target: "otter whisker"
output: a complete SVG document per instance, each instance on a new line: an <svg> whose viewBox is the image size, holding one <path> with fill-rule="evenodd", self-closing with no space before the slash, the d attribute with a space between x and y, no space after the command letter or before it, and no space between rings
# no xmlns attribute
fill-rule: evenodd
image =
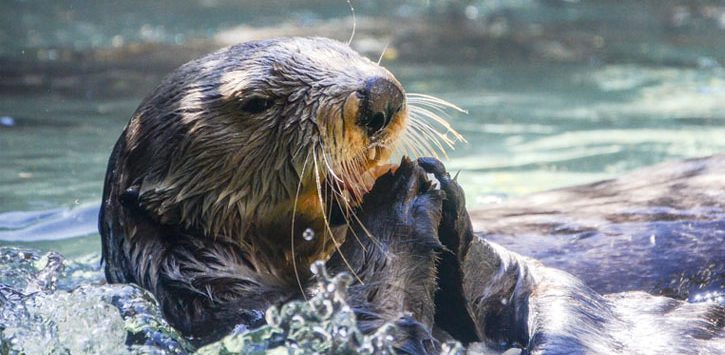
<svg viewBox="0 0 725 355"><path fill-rule="evenodd" d="M442 137L442 134L436 131L428 125L422 122L418 122L411 118L411 128L415 130L410 134L417 134L423 142L428 142L434 144L445 156L446 151L439 139L443 140L450 148L453 143L450 139L446 140L447 137Z"/></svg>
<svg viewBox="0 0 725 355"><path fill-rule="evenodd" d="M360 219L357 215L357 214L353 212L352 217L356 220L358 224L363 230L363 231L366 235L381 252L387 253L387 252L380 241L372 234ZM357 237L356 233L352 232L356 235Z"/></svg>
<svg viewBox="0 0 725 355"><path fill-rule="evenodd" d="M365 172L363 167L366 159L364 150L355 154L354 154L347 160L340 161L341 175L344 177L345 181L350 181L352 186L361 186L366 182L360 181ZM371 233L357 215L354 208L353 209L348 200L341 192L343 190L339 182L336 181L334 191L344 201L345 213L346 217L351 216L358 224L369 239L381 250L383 250L382 245L378 239ZM351 228L350 231L363 248L366 250L364 245L355 230ZM360 200L356 202L361 202L362 194L353 191L352 197L357 197L354 195L360 195ZM349 220L347 225L350 226Z"/></svg>
<svg viewBox="0 0 725 355"><path fill-rule="evenodd" d="M295 219L302 183L310 155L309 151L304 161L302 169L299 177L299 181L297 187L293 206L293 210L291 224L291 243L292 263L293 269L298 286L302 294L307 302L307 298L304 289L302 285L297 266L296 262L295 247Z"/></svg>
<svg viewBox="0 0 725 355"><path fill-rule="evenodd" d="M349 214L354 214L348 202L345 200L343 195L336 190L340 188L336 180L335 183L338 186L334 186L329 183L330 187L333 192L333 197L338 205L345 208L345 212L346 220ZM363 251L367 252L367 248L365 246L362 241L354 230L355 229L349 228L350 232L352 233L356 240L363 250ZM350 225L348 221L346 221L348 228ZM343 202L340 201L342 198Z"/></svg>
<svg viewBox="0 0 725 355"><path fill-rule="evenodd" d="M451 126L445 118L449 117L448 110L454 110L463 113L468 113L467 111L451 103L439 98L429 95L414 93L408 93L406 96L409 106L409 117L411 117L411 121L425 122L426 119L431 120L441 126L446 130L446 134L439 132L431 127L430 130L436 132L441 138L445 140L447 145L452 148L454 143L447 135L450 131L456 141L466 142L464 138Z"/></svg>
<svg viewBox="0 0 725 355"><path fill-rule="evenodd" d="M444 100L430 95L417 93L407 93L406 98L408 102L412 102L425 103L445 109L452 109L462 113L468 114L468 111L459 107L456 105Z"/></svg>
<svg viewBox="0 0 725 355"><path fill-rule="evenodd" d="M413 144L411 137L409 137L410 132L405 134L403 134L400 138L401 146L405 147L405 151L400 153L405 155L414 156L422 156L420 150L415 144Z"/></svg>
<svg viewBox="0 0 725 355"><path fill-rule="evenodd" d="M314 168L316 187L317 185L318 195L319 201L321 205L321 210L324 223L326 229L330 234L331 239L335 247L341 258L358 282L364 285L364 283L354 270L349 262L342 252L340 248L340 243L335 239L334 235L331 230L330 224L323 207L324 203L321 192L322 187L319 170L317 155L314 148L312 149Z"/></svg>
<svg viewBox="0 0 725 355"><path fill-rule="evenodd" d="M424 122L430 126L430 123L423 120L428 119L434 121L432 122L438 124L444 127L447 132L454 131L453 129L444 118L441 117L434 112L422 107L414 106L411 105L410 116L415 116L420 122ZM453 134L455 136L457 132Z"/></svg>
<svg viewBox="0 0 725 355"><path fill-rule="evenodd" d="M446 129L447 133L450 132L457 140L462 142L466 142L465 138L452 127L446 120L435 113L425 108L413 105L409 105L409 116L411 117L415 116L421 118L427 118L432 120Z"/></svg>
<svg viewBox="0 0 725 355"><path fill-rule="evenodd" d="M361 174L356 170L359 170L360 164L355 162L360 155L354 155L353 161L342 161L341 167L343 176L350 181L356 186L360 184L357 177ZM337 187L335 193L346 202L344 204L346 217L351 216L359 221L355 212L345 197L340 191L343 191L338 182L336 182ZM364 250L367 249L353 228L350 229L353 235ZM377 241L373 236L372 240L377 243ZM349 221L347 226L350 226ZM368 236L371 237L369 234L368 232ZM363 228L362 224L360 223Z"/></svg>
<svg viewBox="0 0 725 355"><path fill-rule="evenodd" d="M329 174L337 181L338 181L342 182L343 180L339 177L337 175L332 167L329 162L325 153L324 155L324 149L323 147L322 157L323 155L323 160L327 168Z"/></svg>
<svg viewBox="0 0 725 355"><path fill-rule="evenodd" d="M377 62L378 66L380 64L383 58L385 53L387 50L389 46L391 41L389 40L384 47L381 52L379 58Z"/></svg>
<svg viewBox="0 0 725 355"><path fill-rule="evenodd" d="M349 39L346 45L350 45L355 35L356 29L356 20L355 11L353 6L351 2L351 0L347 0L348 5L351 12L353 23L352 31Z"/></svg>
<svg viewBox="0 0 725 355"><path fill-rule="evenodd" d="M327 210L325 212L327 216L331 216L332 212L333 204L331 200L335 198L334 194L330 195L330 189L326 188L324 190L324 204L322 208ZM326 243L328 239L328 235L327 231L324 231L323 234L323 245L326 246ZM325 179L326 183L330 179Z"/></svg>
<svg viewBox="0 0 725 355"><path fill-rule="evenodd" d="M406 131L405 137L410 140L412 146L416 152L418 152L417 156L430 155L438 158L438 152L431 147L431 142L423 136L418 126L411 124ZM446 154L445 149L440 149L441 153L445 155Z"/></svg>

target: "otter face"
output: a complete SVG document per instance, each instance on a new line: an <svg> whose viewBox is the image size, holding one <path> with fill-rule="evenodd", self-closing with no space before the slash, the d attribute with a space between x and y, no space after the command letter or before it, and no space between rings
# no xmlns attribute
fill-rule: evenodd
<svg viewBox="0 0 725 355"><path fill-rule="evenodd" d="M424 124L412 125L418 128L405 139L409 117L432 116L445 123L429 109L409 107L408 101L438 109L450 104L420 95L407 97L402 86L389 71L358 54L343 43L323 38L289 38L246 43L224 49L188 63L177 70L139 107L127 130L127 146L139 152L136 159L145 159L148 165L143 173L140 200L145 206L161 215L212 234L239 235L252 223L262 218L273 219L296 209L320 212L331 198L348 207L360 201L381 171L379 167L391 157L399 142L403 142L411 153L419 153L422 142L431 137L439 147L433 131L447 144L448 138ZM328 199L322 199L323 192L330 195Z"/></svg>
<svg viewBox="0 0 725 355"><path fill-rule="evenodd" d="M352 192L359 199L372 181L371 168L389 158L407 122L407 106L403 88L390 72L356 53L346 45L335 41L319 39L304 39L278 40L269 45L262 45L246 58L239 69L228 70L221 76L221 93L226 100L239 102L240 115L248 122L244 130L269 130L265 126L273 123L281 128L279 133L287 139L271 137L263 152L258 152L257 156L269 154L270 148L282 150L281 154L289 154L284 160L291 161L298 173L296 181L309 188L318 179L324 182L332 179L339 192L345 191ZM310 164L309 173L305 175L306 164Z"/></svg>

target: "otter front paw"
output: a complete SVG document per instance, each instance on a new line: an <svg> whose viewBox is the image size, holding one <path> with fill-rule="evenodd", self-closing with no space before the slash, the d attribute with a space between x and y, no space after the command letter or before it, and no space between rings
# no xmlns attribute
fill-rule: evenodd
<svg viewBox="0 0 725 355"><path fill-rule="evenodd" d="M473 231L469 216L465 206L465 195L463 190L454 178L451 178L442 162L434 158L428 157L418 159L418 165L428 173L433 174L440 184L440 189L446 194L442 204L442 220L439 231L439 237L442 243L449 249L460 255L465 254L465 250L473 237Z"/></svg>
<svg viewBox="0 0 725 355"><path fill-rule="evenodd" d="M337 270L344 271L343 255L350 261L361 281L350 288L348 301L355 307L375 310L378 318L386 321L399 322L401 313L412 313L412 323L404 323L400 325L411 325L401 340L401 352L419 353L418 349L424 349L424 338L419 334L428 334L435 314L434 293L436 289L437 259L443 247L438 238L438 231L441 220L443 193L433 187L425 172L416 162L404 158L396 172L390 171L379 178L370 192L366 195L350 232L340 253L334 255L327 264L337 266ZM415 323L422 328L412 327Z"/></svg>
<svg viewBox="0 0 725 355"><path fill-rule="evenodd" d="M426 173L416 162L404 157L396 171L390 171L378 178L370 192L366 195L361 208L362 223L372 234L386 244L394 244L418 251L440 251L443 247L437 236L441 217L443 194L440 190L436 189L428 178Z"/></svg>

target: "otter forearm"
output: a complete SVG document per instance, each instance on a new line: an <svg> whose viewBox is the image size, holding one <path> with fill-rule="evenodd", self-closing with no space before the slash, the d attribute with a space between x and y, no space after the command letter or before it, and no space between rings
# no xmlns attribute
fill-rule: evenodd
<svg viewBox="0 0 725 355"><path fill-rule="evenodd" d="M439 230L440 239L450 253L444 256L439 267L441 274L440 288L436 299L437 313L436 324L458 339L471 342L483 340L487 343L498 346L504 344L525 346L529 343L528 330L528 298L534 283L529 264L522 257L490 244L474 235L469 215L465 207L465 196L463 190L445 170L444 166L437 160L423 158L418 161L429 173L434 173L446 195L442 207L443 216ZM451 322L446 313L456 314L459 318Z"/></svg>
<svg viewBox="0 0 725 355"><path fill-rule="evenodd" d="M435 311L434 297L436 288L436 265L442 246L438 240L438 227L440 223L441 193L432 189L422 169L412 162L405 159L395 174L389 173L379 179L363 203L339 253L334 254L327 264L332 272L351 272L357 277L348 291L348 302L358 315L358 327L365 332L372 332L386 323L395 323L402 332L396 336L399 350L404 352L421 353L433 351L435 344L430 332Z"/></svg>
<svg viewBox="0 0 725 355"><path fill-rule="evenodd" d="M410 313L416 319L431 327L433 322L434 306L433 297L436 286L436 263L438 246L421 248L417 234L411 231L398 230L389 234L376 234L371 237L361 237L359 241L350 235L339 253L335 253L328 263L333 271L354 273L355 280L349 291L349 303L354 307L375 311L383 321L395 321L403 314ZM351 271L343 258L351 261ZM391 234L397 238L391 239Z"/></svg>
<svg viewBox="0 0 725 355"><path fill-rule="evenodd" d="M436 275L437 247L423 249L414 246L419 242L413 239L416 235L409 231L401 233L376 234L379 238L362 237L359 241L350 235L339 253L334 254L327 264L334 272L351 272L342 257L351 261L351 267L357 277L349 288L347 301L357 316L358 328L364 333L372 333L388 322L395 324L398 331L395 335L397 350L402 353L417 354L434 353L437 345L431 334L433 324L434 306L433 299L436 287Z"/></svg>

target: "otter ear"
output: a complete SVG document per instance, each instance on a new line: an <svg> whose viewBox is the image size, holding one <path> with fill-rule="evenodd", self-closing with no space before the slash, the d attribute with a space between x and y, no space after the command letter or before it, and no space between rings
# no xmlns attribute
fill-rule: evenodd
<svg viewBox="0 0 725 355"><path fill-rule="evenodd" d="M159 211L161 206L153 202L161 200L157 189L152 188L143 183L139 179L137 182L125 190L119 195L119 203L128 211L137 215L149 218L159 223L170 225L178 224L180 221L179 215L175 209L167 209L163 212Z"/></svg>

